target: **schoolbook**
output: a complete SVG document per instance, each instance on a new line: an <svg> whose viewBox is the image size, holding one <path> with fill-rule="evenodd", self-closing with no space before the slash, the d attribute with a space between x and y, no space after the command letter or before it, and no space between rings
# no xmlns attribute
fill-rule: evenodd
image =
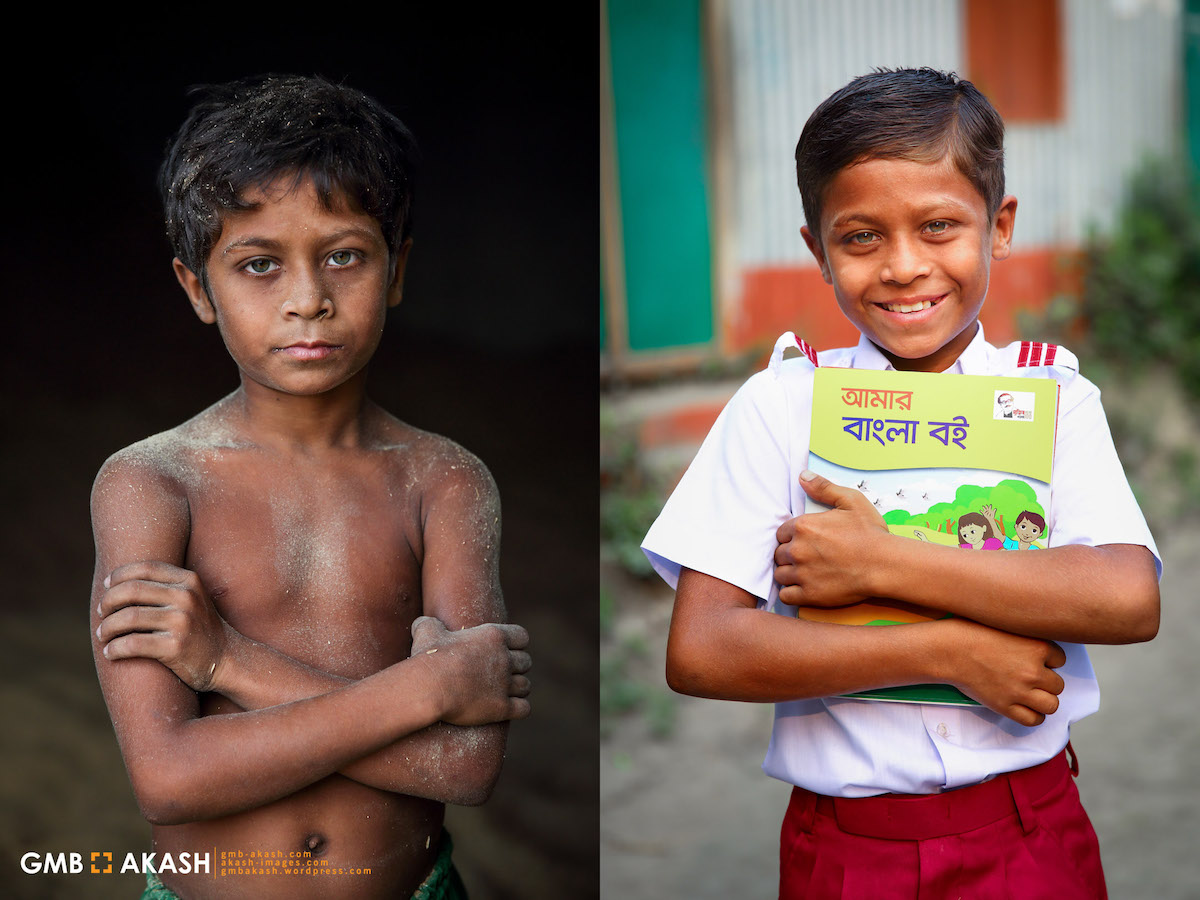
<svg viewBox="0 0 1200 900"><path fill-rule="evenodd" d="M1054 379L825 368L817 368L814 377L809 469L837 484L856 488L871 500L892 533L913 539L959 547L962 552L1028 552L1046 547L1059 387ZM881 626L918 623L948 617L950 613L906 603L878 600L836 609L797 608L797 615L809 620L859 626ZM858 699L976 706L974 701L950 685L925 684L872 690L846 695ZM809 500L809 513L825 509Z"/></svg>

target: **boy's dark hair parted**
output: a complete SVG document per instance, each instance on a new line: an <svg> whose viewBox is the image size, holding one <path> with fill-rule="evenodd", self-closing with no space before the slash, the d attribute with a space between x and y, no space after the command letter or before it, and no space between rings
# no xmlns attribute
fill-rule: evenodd
<svg viewBox="0 0 1200 900"><path fill-rule="evenodd" d="M911 69L879 69L855 79L823 101L807 120L795 151L797 178L807 224L819 241L823 193L838 172L850 165L871 158L898 158L934 163L948 154L959 171L974 185L985 201L989 217L996 215L1004 195L1003 121L991 103L969 81L929 68Z"/></svg>
<svg viewBox="0 0 1200 900"><path fill-rule="evenodd" d="M207 285L206 259L221 231L224 212L249 208L243 192L285 173L312 180L323 203L330 208L339 193L358 205L362 212L377 220L393 257L410 233L416 144L408 129L379 103L359 91L318 77L264 75L221 84L195 87L188 93L198 98L170 145L158 176L168 236L176 256Z"/></svg>

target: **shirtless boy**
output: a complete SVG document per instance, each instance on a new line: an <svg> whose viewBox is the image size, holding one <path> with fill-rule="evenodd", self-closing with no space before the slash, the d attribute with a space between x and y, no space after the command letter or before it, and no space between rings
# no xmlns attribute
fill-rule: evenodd
<svg viewBox="0 0 1200 900"><path fill-rule="evenodd" d="M366 367L382 335L386 311L400 302L409 238L412 142L404 126L369 97L320 79L268 77L210 89L181 128L163 165L161 182L177 277L201 322L216 324L240 372L240 388L191 420L114 454L97 476L91 503L97 558L90 605L97 671L139 806L151 823L157 856L220 851L269 853L281 875L220 875L215 858L207 871L148 875L155 896L350 897L463 896L442 828L444 803L479 804L488 797L503 762L507 721L529 715L527 634L505 620L498 577L500 523L497 490L484 464L456 444L394 419L365 396ZM314 875L281 874L299 859Z"/></svg>

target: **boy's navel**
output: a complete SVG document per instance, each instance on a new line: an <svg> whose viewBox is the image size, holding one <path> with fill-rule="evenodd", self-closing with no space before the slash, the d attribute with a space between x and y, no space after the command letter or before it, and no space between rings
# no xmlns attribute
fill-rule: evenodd
<svg viewBox="0 0 1200 900"><path fill-rule="evenodd" d="M320 834L314 833L307 836L304 842L303 849L313 856L318 857L323 855L327 847L327 840Z"/></svg>

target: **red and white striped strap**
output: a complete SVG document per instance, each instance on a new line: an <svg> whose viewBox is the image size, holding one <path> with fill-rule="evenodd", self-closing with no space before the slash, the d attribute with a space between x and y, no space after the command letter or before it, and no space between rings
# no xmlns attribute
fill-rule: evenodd
<svg viewBox="0 0 1200 900"><path fill-rule="evenodd" d="M770 358L768 368L778 374L780 366L786 361L803 357L814 367L818 367L818 357L817 352L812 346L789 331L781 335L776 342Z"/></svg>
<svg viewBox="0 0 1200 900"><path fill-rule="evenodd" d="M1053 365L1058 351L1058 345L1033 341L1022 341L1020 347L1017 367L1036 367Z"/></svg>
<svg viewBox="0 0 1200 900"><path fill-rule="evenodd" d="M793 335L796 343L807 358L810 360L815 368L819 365L818 360L817 351L810 345L802 339Z"/></svg>

